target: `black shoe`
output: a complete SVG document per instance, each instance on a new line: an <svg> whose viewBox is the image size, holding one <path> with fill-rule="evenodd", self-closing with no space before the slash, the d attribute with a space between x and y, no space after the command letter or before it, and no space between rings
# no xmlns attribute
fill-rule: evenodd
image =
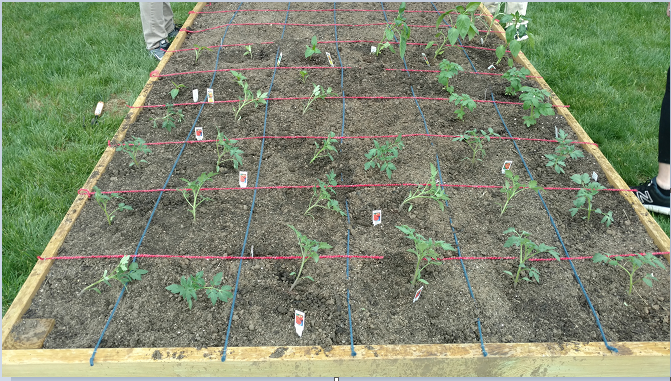
<svg viewBox="0 0 671 381"><path fill-rule="evenodd" d="M168 49L170 45L170 43L165 39L159 40L159 44L157 48L149 50L150 55L151 55L158 60L161 61L165 53Z"/></svg>
<svg viewBox="0 0 671 381"><path fill-rule="evenodd" d="M168 34L168 38L173 39L177 36L180 30L183 25L181 24L175 24L173 31L172 31Z"/></svg>
<svg viewBox="0 0 671 381"><path fill-rule="evenodd" d="M647 210L662 214L669 215L670 211L670 199L669 194L662 194L663 190L657 186L656 177L646 182L641 184L636 187L632 188L637 190L635 194Z"/></svg>

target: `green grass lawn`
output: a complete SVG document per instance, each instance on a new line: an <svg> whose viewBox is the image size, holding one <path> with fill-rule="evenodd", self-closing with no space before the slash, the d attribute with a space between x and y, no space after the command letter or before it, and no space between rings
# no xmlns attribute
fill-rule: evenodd
<svg viewBox="0 0 671 381"><path fill-rule="evenodd" d="M3 78L2 111L2 218L2 280L3 316L65 214L127 112L126 104L132 104L157 63L146 53L137 3L2 3L2 74ZM669 59L669 21L665 13L667 3L530 3L528 13L533 19L531 30L537 37L536 50L525 50L535 66L602 150L627 183L634 185L655 175L657 166L657 128ZM106 102L107 112L95 126L83 125L82 118L90 120L98 100ZM184 22L195 3L172 3L177 22ZM658 215L657 219L668 234L669 218Z"/></svg>

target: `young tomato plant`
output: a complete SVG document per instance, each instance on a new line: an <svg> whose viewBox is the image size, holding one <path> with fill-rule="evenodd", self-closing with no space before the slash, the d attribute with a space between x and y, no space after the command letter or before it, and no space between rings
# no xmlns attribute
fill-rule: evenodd
<svg viewBox="0 0 671 381"><path fill-rule="evenodd" d="M176 84L176 83L171 81L171 84L172 82L174 88L170 91L170 94L173 100L174 100L179 93L180 90L178 89L186 87L182 84Z"/></svg>
<svg viewBox="0 0 671 381"><path fill-rule="evenodd" d="M536 191L541 191L542 187L538 186L536 181L532 180L528 183L527 187L523 187L523 185L519 181L519 176L513 174L511 170L507 170L505 174L506 178L504 187L500 191L506 195L506 202L502 206L500 216L504 213L510 200L517 194L527 188Z"/></svg>
<svg viewBox="0 0 671 381"><path fill-rule="evenodd" d="M550 93L546 90L542 89L538 89L531 87L526 86L519 88L522 92L519 99L524 102L523 107L524 110L531 110L529 116L523 116L524 124L528 127L535 124L540 115L554 115L554 111L551 104L544 102L545 97L550 97Z"/></svg>
<svg viewBox="0 0 671 381"><path fill-rule="evenodd" d="M473 153L472 158L464 158L474 164L476 161L483 161L478 156L485 157L485 151L483 147L483 140L489 142L492 136L499 136L499 134L495 133L491 127L490 127L487 132L480 130L480 135L477 134L477 129L470 130L466 131L463 135L459 135L452 140L455 141L462 141L466 143Z"/></svg>
<svg viewBox="0 0 671 381"><path fill-rule="evenodd" d="M311 45L306 45L305 58L309 58L315 54L320 54L321 52L317 47L317 43L318 41L316 36L313 36L311 40Z"/></svg>
<svg viewBox="0 0 671 381"><path fill-rule="evenodd" d="M234 146L237 142L236 140L228 139L218 128L218 133L216 142L215 147L216 145L217 155L218 159L216 165L218 173L222 164L228 161L232 161L233 167L237 170L239 166L241 166L243 162L242 155L245 152ZM227 159L223 159L227 154L231 157Z"/></svg>
<svg viewBox="0 0 671 381"><path fill-rule="evenodd" d="M245 53L243 53L243 56L249 55L251 60L252 59L253 59L252 53L252 49L251 45L246 45L245 48Z"/></svg>
<svg viewBox="0 0 671 381"><path fill-rule="evenodd" d="M473 21L477 18L475 14L479 6L480 2L470 2L465 6L460 5L441 14L438 18L436 24L437 30L446 16L450 20L449 24L453 26L448 31L447 39L449 40L451 45L454 45L460 36L463 40L467 37L471 40L480 33L479 32ZM458 14L455 25L452 21L452 14Z"/></svg>
<svg viewBox="0 0 671 381"><path fill-rule="evenodd" d="M465 114L464 107L466 107L469 111L473 111L476 107L476 103L472 100L470 96L466 94L459 95L454 93L450 96L449 101L455 103L455 106L460 107L454 111L457 115L460 120L462 120Z"/></svg>
<svg viewBox="0 0 671 381"><path fill-rule="evenodd" d="M302 82L305 83L305 81L308 76L308 72L305 70L300 70L299 73L301 77Z"/></svg>
<svg viewBox="0 0 671 381"><path fill-rule="evenodd" d="M342 216L346 215L340 208L337 200L331 199L331 192L334 196L337 192L330 186L336 186L335 176L336 176L333 170L331 170L330 174L327 174L327 181L325 182L318 180L318 185L313 188L313 192L308 209L305 211L304 215L309 215L314 219L313 215L308 212L315 207L318 207L337 212ZM320 204L321 200L326 201L325 205Z"/></svg>
<svg viewBox="0 0 671 381"><path fill-rule="evenodd" d="M308 102L303 111L303 114L305 114L310 106L315 100L319 99L323 99L332 92L332 88L330 86L325 92L324 89L319 85L317 85L313 83L313 91L310 97L309 96Z"/></svg>
<svg viewBox="0 0 671 381"><path fill-rule="evenodd" d="M147 163L147 161L143 159L138 161L138 154L143 153L147 154L153 152L147 146L145 142L142 138L136 137L133 136L134 140L130 140L118 146L116 149L117 152L121 151L127 153L132 160L129 164L130 167L134 165L139 166L139 162L143 162Z"/></svg>
<svg viewBox="0 0 671 381"><path fill-rule="evenodd" d="M398 13L392 23L388 23L385 28L382 40L378 44L376 52L376 56L380 54L383 49L389 49L392 53L396 53L394 48L390 41L394 41L394 38L397 34L399 41L399 55L403 60L405 53L408 39L410 35L410 29L406 23L406 18L403 16L406 8L406 3L403 1L399 8Z"/></svg>
<svg viewBox="0 0 671 381"><path fill-rule="evenodd" d="M187 180L183 178L180 179L187 183L188 189L180 189L184 197L187 202L191 207L191 211L194 218L194 223L196 220L196 208L203 202L211 199L203 197L198 202L198 196L203 184L210 179L216 175L212 172L209 173L202 173L196 180L192 181ZM190 200L188 195L189 189L192 193L193 201Z"/></svg>
<svg viewBox="0 0 671 381"><path fill-rule="evenodd" d="M521 80L526 78L527 75L530 75L530 71L526 68L518 69L514 67L512 63L512 59L510 59L508 64L512 67L506 72L501 76L505 79L508 80L510 85L505 88L505 95L516 96L517 92L521 91Z"/></svg>
<svg viewBox="0 0 671 381"><path fill-rule="evenodd" d="M124 199L116 193L113 193L109 195L103 194L100 189L96 186L94 186L93 189L95 191L94 198L96 202L100 205L105 214L108 224L111 225L112 221L115 217L115 212L120 211L133 210L131 206L127 205L122 202L118 203L116 208L113 208L110 204L108 210L108 204L112 198Z"/></svg>
<svg viewBox="0 0 671 381"><path fill-rule="evenodd" d="M511 236L510 236L504 244L505 248L514 246L520 248L520 252L518 269L515 277L510 271L503 271L508 275L514 278L514 287L518 284L520 276L523 270L527 272L527 276L523 277L522 279L530 283L532 277L539 284L539 271L533 267L527 267L525 262L538 254L546 252L550 254L558 261L560 261L559 254L555 251L555 247L535 243L528 238L527 237L531 234L525 231L520 234L512 227L503 232L503 234L515 233Z"/></svg>
<svg viewBox="0 0 671 381"><path fill-rule="evenodd" d="M321 157L329 157L333 161L334 159L329 151L338 152L334 145L336 143L335 134L334 132L329 132L327 139L323 140L321 149L319 144L315 142L315 154L310 162L311 163L317 159Z"/></svg>
<svg viewBox="0 0 671 381"><path fill-rule="evenodd" d="M404 204L416 199L423 198L431 199L437 202L441 210L444 211L444 203L449 200L442 187L436 184L436 176L438 172L435 166L432 163L430 166L431 176L428 183L425 186L419 185L415 192L410 191L409 195L403 202L400 207L402 208ZM408 210L410 212L413 206L411 202Z"/></svg>
<svg viewBox="0 0 671 381"><path fill-rule="evenodd" d="M134 280L141 280L141 276L149 272L146 270L139 269L139 265L135 262L132 262L129 266L128 264L130 257L129 255L124 255L119 264L109 275L106 269L101 279L81 290L79 294L80 294L89 289L92 289L100 294L100 290L94 286L102 282L110 286L109 280L116 280L128 288L128 283Z"/></svg>
<svg viewBox="0 0 671 381"><path fill-rule="evenodd" d="M374 142L375 148L373 148L364 156L371 161L365 162L364 169L367 170L376 167L387 174L388 178L391 179L393 170L397 170L392 161L398 157L399 151L403 149L404 145L402 142L401 135L398 135L394 142L387 142L383 145L380 145L375 139Z"/></svg>
<svg viewBox="0 0 671 381"><path fill-rule="evenodd" d="M588 174L584 173L585 174L573 174L570 179L582 187L578 192L577 197L573 203L575 208L568 209L573 217L581 210L587 211L587 217L581 217L589 222L592 211L604 216L600 222L605 224L609 227L613 223L612 211L605 213L600 208L592 209L594 196L598 194L599 190L605 189L605 187L597 182L591 180ZM585 203L587 203L587 207L585 208Z"/></svg>
<svg viewBox="0 0 671 381"><path fill-rule="evenodd" d="M622 269L629 277L629 281L628 296L632 293L634 286L641 281L651 288L653 284L652 281L658 281L652 273L648 273L638 280L634 281L634 273L640 268L646 264L655 268L666 269L663 261L656 257L652 253L648 253L644 256L638 253L636 256L626 257L617 256L611 257L607 256L610 254L603 255L605 254L596 253L593 257L593 262L596 263L603 262L612 266L616 266Z"/></svg>
<svg viewBox="0 0 671 381"><path fill-rule="evenodd" d="M557 174L564 173L564 169L562 167L566 167L565 161L569 158L575 159L584 157L583 153L574 145L568 137L567 133L560 129L558 132L558 138L559 144L555 149L555 154L545 154L545 156L549 161L545 166L553 168Z"/></svg>
<svg viewBox="0 0 671 381"><path fill-rule="evenodd" d="M153 127L155 128L158 126L158 122L161 121L161 127L166 129L169 131L176 126L176 122L181 122L184 116L181 109L174 109L172 104L167 104L166 115L162 117L158 117L153 119Z"/></svg>
<svg viewBox="0 0 671 381"><path fill-rule="evenodd" d="M238 97L239 101L237 109L234 107L235 112L234 117L235 120L239 120L242 118L238 116L242 108L250 104L254 104L255 108L261 105L266 104L267 93L261 93L261 90L257 90L257 96L255 97L250 89L245 76L237 72L232 70L231 73L236 79L236 83L242 87L243 91L244 97Z"/></svg>
<svg viewBox="0 0 671 381"><path fill-rule="evenodd" d="M301 277L302 271L305 264L310 258L314 259L315 263L317 263L319 259L318 251L321 249L330 249L333 247L325 242L321 242L311 239L304 235L291 225L287 225L296 233L299 242L299 246L301 250L301 265L297 274L293 272L289 275L296 275L296 278L290 289L292 291L300 279L305 278L314 281L313 277L307 276Z"/></svg>
<svg viewBox="0 0 671 381"><path fill-rule="evenodd" d="M408 249L407 251L416 255L417 261L415 271L411 281L412 286L418 281L425 284L429 282L421 278L421 271L429 265L442 265L442 262L438 261L438 254L435 249L441 248L447 251L456 251L451 245L442 241L435 241L431 238L427 239L419 234L414 234L415 230L405 225L395 227L405 234L406 234L407 238L413 241L415 245L415 249ZM426 265L422 266L423 260L426 260Z"/></svg>
<svg viewBox="0 0 671 381"><path fill-rule="evenodd" d="M449 80L458 74L459 71L465 71L461 66L453 62L448 61L447 59L443 59L439 65L440 70L441 70L438 76L438 82L444 86L446 91L451 94L454 92L454 87L448 84Z"/></svg>
<svg viewBox="0 0 671 381"><path fill-rule="evenodd" d="M203 46L195 45L194 44L195 50L195 58L194 65L196 64L203 50L206 50L213 51L211 48Z"/></svg>
<svg viewBox="0 0 671 381"><path fill-rule="evenodd" d="M192 299L197 301L197 296L196 292L203 289L206 290L206 293L214 305L220 300L225 303L227 303L229 299L233 299L233 295L231 286L225 285L218 289L222 282L223 272L218 273L211 279L210 286L206 286L206 282L204 278L204 271L200 271L194 275L196 276L182 276L180 280L180 284L173 284L165 288L174 294L177 294L187 301L189 309L192 309Z"/></svg>
<svg viewBox="0 0 671 381"><path fill-rule="evenodd" d="M514 37L519 33L523 35L526 34L528 37L528 43L530 47L534 48L535 40L533 34L526 30L526 25L520 23L524 21L531 21L531 19L516 12L515 14L507 14L499 13L491 20L498 19L501 24L505 26L506 43L498 46L495 52L497 59L497 65L505 55L506 50L510 50L512 56L517 57L523 44Z"/></svg>

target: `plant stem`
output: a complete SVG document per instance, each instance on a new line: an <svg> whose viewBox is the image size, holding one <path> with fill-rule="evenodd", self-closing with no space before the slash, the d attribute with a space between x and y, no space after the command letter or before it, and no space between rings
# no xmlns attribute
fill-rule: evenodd
<svg viewBox="0 0 671 381"><path fill-rule="evenodd" d="M292 291L299 280L302 272L303 267L307 259L303 250L303 248L301 245L301 253L303 258L302 261L301 266L295 280L290 289L290 291ZM299 246L300 244L300 238L299 240Z"/></svg>

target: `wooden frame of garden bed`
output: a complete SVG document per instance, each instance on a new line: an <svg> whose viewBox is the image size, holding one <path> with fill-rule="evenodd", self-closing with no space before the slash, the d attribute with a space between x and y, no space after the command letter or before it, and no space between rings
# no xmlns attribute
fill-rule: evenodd
<svg viewBox="0 0 671 381"><path fill-rule="evenodd" d="M3 319L2 376L22 377L31 376L332 376L607 376L669 376L670 342L610 342L620 353L611 353L602 342L586 343L486 343L488 357L484 357L479 344L399 345L377 345L355 346L356 356L352 357L350 346L334 346L328 353L319 347L229 347L226 362L221 361L222 347L200 348L139 348L97 349L94 366L89 365L92 349L39 349L53 325L53 319L34 319L38 329L20 337L11 331L18 325L54 261L38 261ZM44 258L55 256L86 202L87 195L78 195L42 254ZM655 243L663 252L669 249L669 238L631 192L620 192L631 205ZM613 187L624 189L629 188L596 146L586 145L584 149L594 155ZM82 188L91 189L105 170L115 151L108 147ZM558 107L558 113L563 115L581 141L593 142L566 108ZM140 108L130 110L114 137L122 142L128 128L137 119ZM156 79L151 76L133 106L142 106ZM530 70L533 76L541 77L521 52L516 61ZM178 49L185 40L185 32L180 32L170 49ZM161 71L173 53L167 53L155 71ZM542 78L536 78L537 82L548 91L553 92ZM191 26L197 14L193 13L183 27ZM552 96L553 105L564 106L557 96ZM198 3L193 11L199 12L206 3ZM491 19L489 12L481 4L480 11ZM503 31L496 23L493 29Z"/></svg>

